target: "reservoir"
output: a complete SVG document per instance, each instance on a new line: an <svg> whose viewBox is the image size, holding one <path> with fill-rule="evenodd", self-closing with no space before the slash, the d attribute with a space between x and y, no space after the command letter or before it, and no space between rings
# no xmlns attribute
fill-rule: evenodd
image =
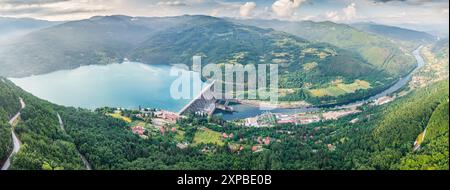
<svg viewBox="0 0 450 190"><path fill-rule="evenodd" d="M126 62L119 64L97 65L84 66L71 70L64 70L42 75L33 76L22 78L9 78L18 86L38 97L60 105L93 109L106 106L133 109L140 107L163 109L174 112L180 111L183 107L189 103L191 99L175 99L171 97L170 90L172 83L178 78L175 76L170 76L171 65L149 65L132 62ZM400 79L392 86L380 93L372 96L367 99L351 103L344 106L349 106L368 102L395 92L405 86L410 80L414 72L425 64L423 59L420 54L420 47L412 53L415 57L418 65L415 70ZM232 113L215 113L227 120L241 119L256 116L266 112L258 107L240 104L232 105L236 112ZM320 110L320 107L308 107L310 108L286 109L279 109L269 110L273 113L298 113L316 111ZM199 75L190 71L190 74ZM196 97L196 94L190 97Z"/></svg>

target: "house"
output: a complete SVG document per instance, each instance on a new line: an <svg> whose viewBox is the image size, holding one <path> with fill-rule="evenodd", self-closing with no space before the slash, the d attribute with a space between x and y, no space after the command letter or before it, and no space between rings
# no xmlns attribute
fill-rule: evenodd
<svg viewBox="0 0 450 190"><path fill-rule="evenodd" d="M256 117L252 117L254 118L247 118L245 122L245 126L250 127L259 127L258 122L258 118Z"/></svg>
<svg viewBox="0 0 450 190"><path fill-rule="evenodd" d="M136 126L132 128L132 132L135 134L142 135L144 134L144 128L140 126Z"/></svg>
<svg viewBox="0 0 450 190"><path fill-rule="evenodd" d="M155 117L158 118L164 119L166 121L172 123L176 123L176 121L181 117L176 113L171 112L167 111L164 111L163 110L155 112Z"/></svg>
<svg viewBox="0 0 450 190"><path fill-rule="evenodd" d="M262 139L263 138L259 137L257 139L258 144L262 144Z"/></svg>
<svg viewBox="0 0 450 190"><path fill-rule="evenodd" d="M177 143L177 145L176 146L180 149L186 149L188 147L188 143Z"/></svg>
<svg viewBox="0 0 450 190"><path fill-rule="evenodd" d="M252 146L252 152L259 152L263 150L261 145L255 145L257 146Z"/></svg>
<svg viewBox="0 0 450 190"><path fill-rule="evenodd" d="M269 145L270 143L270 137L266 137L265 140L265 145Z"/></svg>
<svg viewBox="0 0 450 190"><path fill-rule="evenodd" d="M295 119L291 118L284 118L280 119L276 122L279 124L297 124L297 121Z"/></svg>
<svg viewBox="0 0 450 190"><path fill-rule="evenodd" d="M334 151L335 150L335 146L331 144L328 144L327 147L329 151Z"/></svg>
<svg viewBox="0 0 450 190"><path fill-rule="evenodd" d="M165 133L165 128L164 127L160 127L160 132L163 136Z"/></svg>

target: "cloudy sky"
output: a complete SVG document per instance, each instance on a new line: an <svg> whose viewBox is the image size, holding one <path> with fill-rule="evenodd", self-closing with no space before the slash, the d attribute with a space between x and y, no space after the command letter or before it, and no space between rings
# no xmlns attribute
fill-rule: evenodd
<svg viewBox="0 0 450 190"><path fill-rule="evenodd" d="M328 20L346 23L366 21L371 21L384 24L407 26L422 26L423 28L448 29L449 18L449 0L244 0L126 0L0 0L0 16L19 17L29 17L50 20L72 20L88 18L95 15L104 15L121 14L133 16L170 16L188 14L199 14L224 17L272 19L293 20L312 20L319 21Z"/></svg>

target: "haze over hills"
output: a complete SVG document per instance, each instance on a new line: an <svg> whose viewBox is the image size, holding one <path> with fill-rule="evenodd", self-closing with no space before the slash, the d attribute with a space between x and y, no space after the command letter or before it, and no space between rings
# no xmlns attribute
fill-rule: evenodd
<svg viewBox="0 0 450 190"><path fill-rule="evenodd" d="M363 31L383 36L396 40L407 41L418 43L430 43L438 39L434 36L425 32L418 31L392 26L382 25L374 23L356 23L351 25L352 26Z"/></svg>
<svg viewBox="0 0 450 190"><path fill-rule="evenodd" d="M347 25L328 22L292 22L273 20L234 20L230 23L222 19L204 16L152 17L132 17L116 15L107 17L99 16L84 20L65 23L29 34L5 47L0 49L0 57L3 61L2 65L6 68L0 75L11 76L26 76L32 74L40 74L56 70L73 68L83 65L119 62L124 58L139 60L150 64L155 63L171 64L176 63L187 63L191 60L187 54L203 54L206 60L215 63L224 63L231 60L239 53L247 53L246 57L252 59L250 63L268 62L270 58L263 58L261 54L267 55L271 48L276 49L275 44L269 44L270 47L262 47L265 38L285 38L291 41L302 40L279 32L264 30L254 27L246 26L247 24L265 28L270 28L294 34L302 38L315 42L325 42L357 53L376 69L384 71L394 76L403 75L414 67L414 59L407 52L403 52L385 38L359 31ZM16 72L13 67L26 63L27 70L21 69ZM237 46L241 49L223 47L226 46ZM48 22L45 26L49 27L52 22ZM36 21L36 25L40 25L41 21ZM196 34L205 31L204 35ZM165 45L169 50L161 48ZM248 59L241 59L241 61L248 61Z"/></svg>
<svg viewBox="0 0 450 190"><path fill-rule="evenodd" d="M4 17L0 17L0 41L26 34L37 30L45 28L62 23L63 22L55 22L43 20L39 20L30 18L16 18Z"/></svg>
<svg viewBox="0 0 450 190"><path fill-rule="evenodd" d="M35 74L40 74L63 69L71 69L84 65L120 62L125 58L149 64L173 64L180 63L191 64L192 55L203 55L205 63L233 63L238 62L243 64L276 63L288 66L286 71L291 73L302 72L306 82L325 83L340 77L350 81L361 77L372 78L385 78L390 71L369 63L357 54L328 44L312 43L299 37L282 32L234 23L218 18L206 16L189 16L154 18L118 16L95 17L85 20L68 22L31 33L1 49L0 55L2 70L0 75L17 77ZM302 64L317 62L317 67L311 68L316 72L304 72ZM301 83L295 87L302 87ZM403 64L398 67L405 68Z"/></svg>
<svg viewBox="0 0 450 190"><path fill-rule="evenodd" d="M397 45L393 43L388 39L380 36L361 31L345 24L334 23L329 21L321 22L306 21L296 22L273 20L240 20L232 19L232 21L265 28L272 28L276 30L287 32L293 34L311 41L329 43L342 48L353 51L361 55L369 63L394 75L403 75L413 68L415 64L413 57L409 54L410 52L403 50Z"/></svg>

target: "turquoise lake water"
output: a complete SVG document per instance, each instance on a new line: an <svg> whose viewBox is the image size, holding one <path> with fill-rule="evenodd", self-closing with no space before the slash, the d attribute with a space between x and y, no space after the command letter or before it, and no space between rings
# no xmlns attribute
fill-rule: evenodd
<svg viewBox="0 0 450 190"><path fill-rule="evenodd" d="M90 109L107 106L111 107L134 108L142 107L157 108L177 112L190 101L189 99L175 100L170 95L170 89L172 82L178 77L169 75L171 66L165 65L147 65L139 63L127 62L119 64L99 65L84 66L71 70L64 70L42 75L26 77L27 78L10 78L14 83L29 92L38 97L60 105L78 107Z"/></svg>
<svg viewBox="0 0 450 190"><path fill-rule="evenodd" d="M170 96L170 87L177 77L170 75L171 66L167 65L147 65L139 63L127 62L119 64L99 65L83 66L73 70L67 70L59 71L47 74L22 78L10 78L14 83L29 92L38 97L60 105L79 107L91 109L108 106L111 107L134 108L143 107L162 109L177 112L183 108L191 99L186 99L176 100ZM420 54L420 47L412 53L415 57L418 65L415 70L406 76L401 78L394 84L382 92L366 99L354 102L343 106L349 106L368 102L393 93L405 86L410 80L414 72L425 65L424 61ZM258 107L243 105L233 105L235 113L219 113L224 119L229 120L239 119L256 116L266 112ZM308 107L310 108L288 109L279 109L269 110L273 113L298 113L316 111L320 109L316 107ZM198 94L192 94L191 97L195 97ZM199 75L191 72L192 75Z"/></svg>

